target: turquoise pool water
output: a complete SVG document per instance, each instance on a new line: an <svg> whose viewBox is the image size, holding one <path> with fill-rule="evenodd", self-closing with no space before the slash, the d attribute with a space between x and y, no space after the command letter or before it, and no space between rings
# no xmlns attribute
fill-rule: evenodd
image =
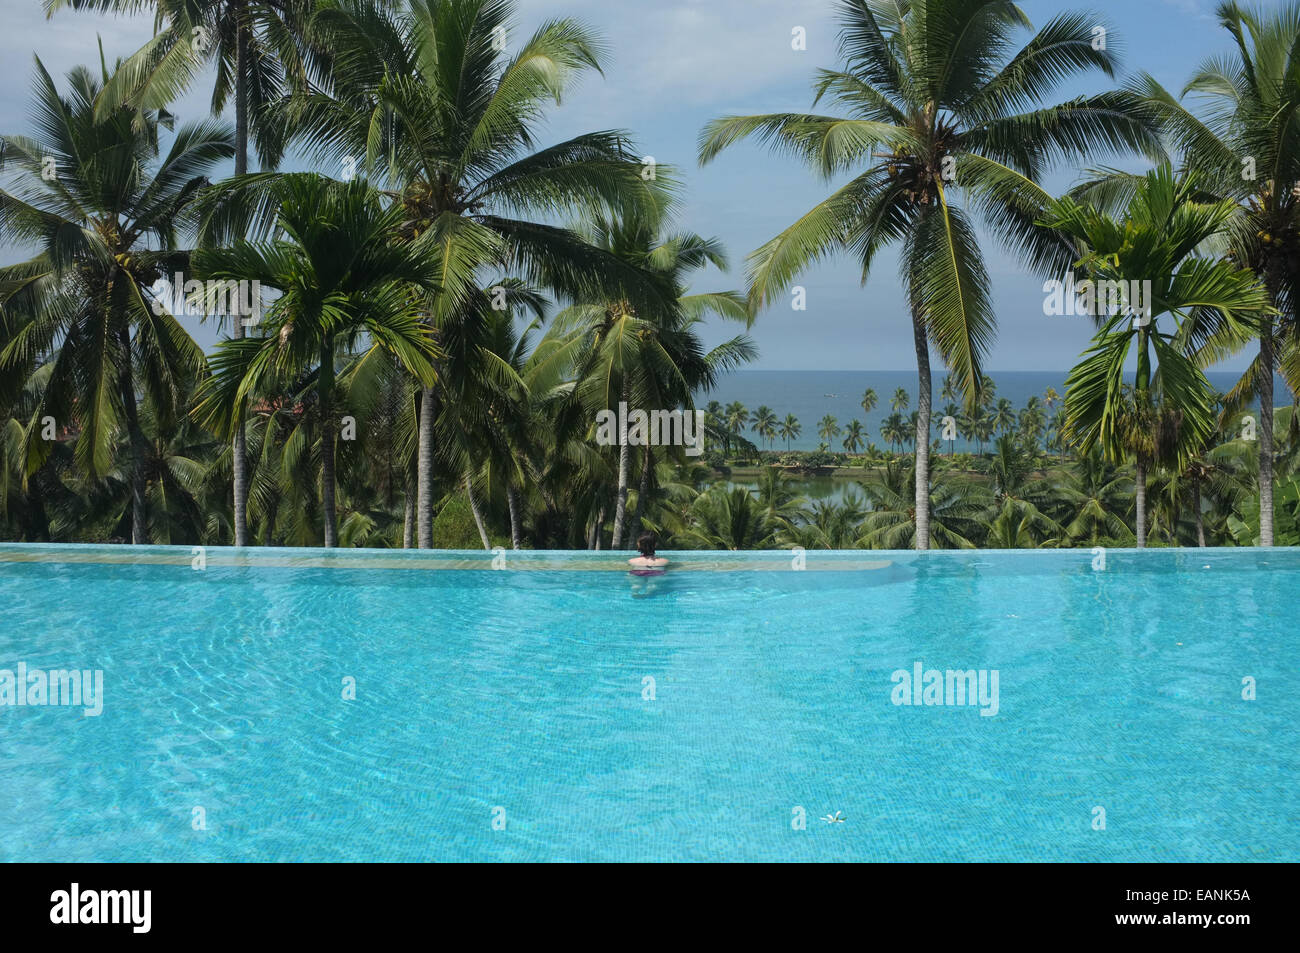
<svg viewBox="0 0 1300 953"><path fill-rule="evenodd" d="M794 571L790 554L685 554L664 578L631 580L612 556L548 554L492 554L209 550L199 572L189 548L1 546L0 551L0 670L102 670L102 714L54 705L0 706L0 859L8 861L391 860L966 860L1219 861L1300 859L1299 550L1110 551L1099 573L1089 551L807 554L805 571ZM997 705L902 705L895 673L929 669L997 673ZM1242 699L1245 678L1255 679L1256 699Z"/></svg>

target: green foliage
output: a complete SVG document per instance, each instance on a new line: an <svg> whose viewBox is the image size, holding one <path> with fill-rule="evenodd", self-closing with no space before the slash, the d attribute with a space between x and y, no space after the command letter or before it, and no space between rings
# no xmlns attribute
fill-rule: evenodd
<svg viewBox="0 0 1300 953"><path fill-rule="evenodd" d="M434 522L435 537L439 542L440 548L453 549L481 549L481 542L469 503L463 495L448 497L438 512Z"/></svg>

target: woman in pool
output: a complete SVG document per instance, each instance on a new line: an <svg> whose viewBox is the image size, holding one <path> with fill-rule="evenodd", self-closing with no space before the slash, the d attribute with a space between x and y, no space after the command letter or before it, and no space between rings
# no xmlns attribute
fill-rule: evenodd
<svg viewBox="0 0 1300 953"><path fill-rule="evenodd" d="M637 539L637 545L640 555L628 560L633 575L640 576L652 576L661 575L669 561L665 558L656 556L657 537L654 532L645 532Z"/></svg>

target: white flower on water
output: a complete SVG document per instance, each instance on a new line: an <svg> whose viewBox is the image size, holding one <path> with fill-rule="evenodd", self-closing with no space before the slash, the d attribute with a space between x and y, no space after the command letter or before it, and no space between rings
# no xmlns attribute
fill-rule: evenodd
<svg viewBox="0 0 1300 953"><path fill-rule="evenodd" d="M822 819L828 823L844 823L846 819L843 815L841 811L837 811L832 814L825 815Z"/></svg>

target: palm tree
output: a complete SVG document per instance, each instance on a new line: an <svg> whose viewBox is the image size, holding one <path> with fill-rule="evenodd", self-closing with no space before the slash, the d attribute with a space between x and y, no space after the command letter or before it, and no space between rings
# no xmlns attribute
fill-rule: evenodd
<svg viewBox="0 0 1300 953"><path fill-rule="evenodd" d="M828 443L839 435L841 430L835 417L828 414L821 419L818 424L818 434L822 441Z"/></svg>
<svg viewBox="0 0 1300 953"><path fill-rule="evenodd" d="M778 523L789 520L796 516L805 499L790 488L792 484L785 479L777 467L769 466L764 468L759 477L757 489L753 492L767 519Z"/></svg>
<svg viewBox="0 0 1300 953"><path fill-rule="evenodd" d="M125 468L131 492L131 538L134 543L149 543L146 466L149 444L140 424L140 392L160 421L171 424L183 410L184 382L204 365L201 351L171 314L153 304L150 289L162 275L187 266L188 254L177 241L210 170L233 153L229 131L211 121L178 128L165 155L160 156L159 125L170 126L169 115L122 107L97 116L94 103L108 77L106 70L99 80L82 67L68 73L70 96L62 97L38 58L34 121L39 137L4 136L0 141L0 164L10 163L22 172L11 189L0 189L0 242L37 246L36 256L0 270L0 304L8 315L0 345L0 406L8 406L13 394L49 353L58 352L35 414L79 427L75 455L78 466L95 481L112 469L114 433L121 429L127 437ZM27 473L35 473L53 449L46 440L28 439L26 446Z"/></svg>
<svg viewBox="0 0 1300 953"><path fill-rule="evenodd" d="M880 430L881 435L891 448L901 447L906 440L906 426L901 414L895 412L890 415L882 422Z"/></svg>
<svg viewBox="0 0 1300 953"><path fill-rule="evenodd" d="M743 488L726 489L716 485L699 496L690 509L687 526L681 535L683 541L708 549L742 550L763 548L769 545L777 526L767 515L752 492Z"/></svg>
<svg viewBox="0 0 1300 953"><path fill-rule="evenodd" d="M993 426L1000 435L1009 431L1016 425L1016 416L1014 406L1008 398L999 398L993 413Z"/></svg>
<svg viewBox="0 0 1300 953"><path fill-rule="evenodd" d="M1067 427L1085 453L1097 444L1112 461L1132 456L1136 465L1136 541L1139 548L1146 546L1146 475L1154 465L1182 469L1214 432L1212 389L1188 353L1202 340L1243 340L1255 316L1268 307L1268 298L1251 273L1228 263L1198 256L1197 249L1220 230L1235 211L1231 202L1198 203L1195 178L1178 181L1166 164L1145 175L1120 221L1067 197L1053 204L1048 221L1078 241L1083 251L1079 267L1094 279L1119 283L1149 281L1150 295L1143 308L1127 297L1114 314L1098 314L1101 329L1067 380ZM1123 385L1124 362L1136 350L1137 367L1131 387ZM1168 314L1173 327L1162 334L1157 320Z"/></svg>
<svg viewBox="0 0 1300 953"><path fill-rule="evenodd" d="M860 548L861 524L867 512L862 497L849 490L840 503L823 500L817 501L808 508L802 509L785 521L778 533L778 540L782 546L798 546L808 549L842 550Z"/></svg>
<svg viewBox="0 0 1300 953"><path fill-rule="evenodd" d="M849 422L846 427L843 443L844 449L850 453L857 453L864 443L864 433L862 425L858 420L854 419Z"/></svg>
<svg viewBox="0 0 1300 953"><path fill-rule="evenodd" d="M124 105L162 111L179 95L189 89L208 64L217 63L212 100L212 114L218 115L233 96L235 113L234 173L238 176L247 172L250 135L256 140L265 162L273 164L282 147L280 140L282 126L268 118L266 107L293 87L304 88L311 58L303 40L313 4L308 0L44 0L48 17L61 7L132 15L148 5L156 9L156 30L150 41L123 62L97 98L99 115ZM235 546L249 545L247 522L248 466L244 431L235 432L232 444L232 469ZM244 324L238 320L231 322L235 338L243 338Z"/></svg>
<svg viewBox="0 0 1300 953"><path fill-rule="evenodd" d="M700 158L705 163L737 140L751 135L800 157L826 179L854 169L853 179L752 255L750 297L755 309L776 299L799 273L836 249L846 249L859 261L864 281L880 248L898 241L911 310L919 386L915 468L918 550L929 545L929 441L931 402L929 346L933 342L972 405L980 393L980 364L993 334L995 319L988 278L971 217L952 201L962 191L987 225L1038 270L1058 273L1073 260L1067 243L1033 225L1051 198L1035 182L1051 160L1095 149L1098 143L1160 155L1159 140L1140 115L1135 95L1119 90L1040 109L1034 105L1063 79L1094 68L1113 76L1116 60L1105 44L1093 44L1095 18L1081 14L1059 14L1008 59L1017 30L1031 26L1019 8L1010 2L950 0L905 5L885 0L840 0L842 69L820 71L815 98L828 96L849 113L842 117L783 113L713 120L701 135Z"/></svg>
<svg viewBox="0 0 1300 953"><path fill-rule="evenodd" d="M1255 398L1261 407L1258 434L1260 525L1260 546L1274 545L1274 372L1279 365L1293 394L1300 391L1300 328L1294 316L1300 281L1300 148L1293 131L1300 105L1300 5L1289 1L1272 11L1243 9L1237 2L1221 2L1216 17L1232 41L1233 53L1208 59L1195 73L1182 92L1202 98L1204 109L1193 113L1149 75L1142 74L1130 85L1143 96L1183 154L1187 165L1199 173L1201 187L1233 204L1235 213L1226 226L1230 259L1255 273L1266 289L1272 309L1258 324L1259 355L1228 396L1224 416L1234 415ZM1122 195L1134 188L1134 178L1111 174L1107 192ZM1241 342L1212 342L1211 349L1218 357Z"/></svg>
<svg viewBox="0 0 1300 953"><path fill-rule="evenodd" d="M981 409L973 420L973 429L977 445L977 454L983 457L983 450L984 444L989 442L993 437L995 433L994 419L991 413L986 409Z"/></svg>
<svg viewBox="0 0 1300 953"><path fill-rule="evenodd" d="M319 425L324 546L338 545L335 493L337 359L340 352L365 338L368 353L391 353L422 383L432 383L437 349L407 288L410 284L432 292L436 275L442 275L441 248L428 238L421 242L403 243L393 241L404 217L400 205L383 206L365 179L342 184L305 172L277 179L278 226L286 238L265 244L239 240L227 249L203 249L195 254L195 272L210 280L253 280L282 293L267 315L264 337L222 341L213 360L214 374L200 389L194 413L219 430L231 430L243 426L249 396L310 369L315 379L315 415Z"/></svg>
<svg viewBox="0 0 1300 953"><path fill-rule="evenodd" d="M914 470L906 470L890 462L883 471L877 471L863 486L872 509L863 520L859 545L875 549L899 549L913 546L917 530L914 503ZM985 517L993 507L993 499L985 487L970 481L937 482L934 492L934 543L941 548L974 548Z"/></svg>
<svg viewBox="0 0 1300 953"><path fill-rule="evenodd" d="M727 427L733 434L740 435L749 421L750 415L744 404L738 401L733 401L726 406L724 419Z"/></svg>
<svg viewBox="0 0 1300 953"><path fill-rule="evenodd" d="M754 413L752 418L753 430L763 439L767 440L770 448L771 442L775 438L778 421L774 412L768 407L764 405L759 407Z"/></svg>
<svg viewBox="0 0 1300 953"><path fill-rule="evenodd" d="M876 392L871 388L867 388L863 394L860 404L865 414L870 415L877 405L878 401Z"/></svg>
<svg viewBox="0 0 1300 953"><path fill-rule="evenodd" d="M786 441L787 451L790 449L790 440L798 438L801 434L801 426L798 420L794 415L788 414L784 420L778 427L778 435Z"/></svg>
<svg viewBox="0 0 1300 953"><path fill-rule="evenodd" d="M718 372L737 366L753 357L753 344L741 334L705 354L694 328L710 314L750 324L750 316L743 298L733 291L687 294L686 281L690 273L710 265L724 271L728 261L720 242L688 232L671 234L666 232L671 203L664 197L656 214L629 214L620 219L591 216L574 230L592 247L644 274L666 291L661 307L641 307L626 297L586 297L556 318L557 328L575 327L579 349L576 397L592 412L616 407L620 401L646 409L693 408L693 392L715 386ZM624 536L630 450L627 441L620 441L612 546L619 549ZM753 417L762 436L768 438L776 416L764 406ZM641 500L647 489L654 458L648 446L643 458Z"/></svg>
<svg viewBox="0 0 1300 953"><path fill-rule="evenodd" d="M1043 432L1047 422L1040 400L1036 395L1031 395L1022 409L1017 420L1017 427L1020 438L1026 447L1033 448L1036 452L1041 448Z"/></svg>
<svg viewBox="0 0 1300 953"><path fill-rule="evenodd" d="M1077 545L1128 545L1134 541L1133 533L1120 516L1128 507L1128 501L1133 492L1132 480L1120 472L1116 466L1108 461L1097 446L1080 455L1077 466L1065 472L1066 483L1062 489L1069 511L1061 520L1067 520L1066 535Z"/></svg>
<svg viewBox="0 0 1300 953"><path fill-rule="evenodd" d="M997 389L996 383L992 377L987 375L982 375L981 379L978 404L984 408L990 408L994 405Z"/></svg>
<svg viewBox="0 0 1300 953"><path fill-rule="evenodd" d="M906 412L910 404L910 398L907 392L904 388L900 387L896 389L890 401L890 407L893 412Z"/></svg>
<svg viewBox="0 0 1300 953"><path fill-rule="evenodd" d="M1047 445L1049 450L1054 449L1058 451L1063 463L1066 450L1069 444L1066 423L1065 408L1062 406L1055 409L1048 421L1047 427L1048 433L1048 441Z"/></svg>
<svg viewBox="0 0 1300 953"><path fill-rule="evenodd" d="M546 103L560 99L586 70L599 69L599 42L582 24L566 19L548 21L510 53L506 49L514 6L510 0L412 0L400 10L363 0L341 0L318 11L311 24L312 49L327 51L328 68L310 92L275 103L269 112L321 163L354 156L367 175L384 182L405 216L398 236L410 242L432 232L445 264L438 290L423 301L430 326L435 330L474 310L467 303L480 292L479 275L504 263L514 275L567 299L620 298L647 311L667 304L661 288L639 270L592 246L570 230L536 222L557 212L600 214L654 208L657 198L625 136L615 132L587 133L536 151L536 137ZM432 547L435 439L439 392L433 381L419 395L417 536L421 548ZM233 179L214 206L208 231L217 240L248 220L251 208L265 211L263 176Z"/></svg>
<svg viewBox="0 0 1300 953"><path fill-rule="evenodd" d="M1202 459L1192 459L1184 470L1183 475L1190 487L1191 505L1198 547L1204 548L1206 544L1202 498L1202 488L1217 476L1217 468L1212 464Z"/></svg>

